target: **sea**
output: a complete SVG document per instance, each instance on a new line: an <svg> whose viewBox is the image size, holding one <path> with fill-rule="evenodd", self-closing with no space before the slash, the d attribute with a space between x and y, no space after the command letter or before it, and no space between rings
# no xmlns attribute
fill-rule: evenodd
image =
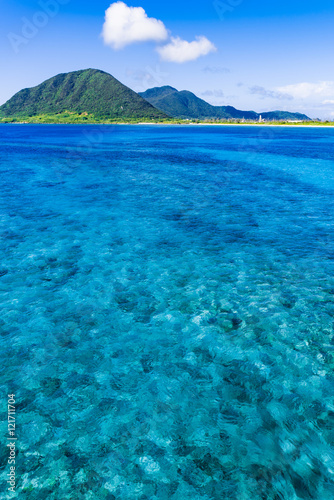
<svg viewBox="0 0 334 500"><path fill-rule="evenodd" d="M0 125L0 313L1 447L0 479L8 498L63 500L334 500L334 128L282 126L60 125L12 125ZM10 442L15 456L15 493L8 491ZM15 408L15 432L7 420L7 401Z"/></svg>

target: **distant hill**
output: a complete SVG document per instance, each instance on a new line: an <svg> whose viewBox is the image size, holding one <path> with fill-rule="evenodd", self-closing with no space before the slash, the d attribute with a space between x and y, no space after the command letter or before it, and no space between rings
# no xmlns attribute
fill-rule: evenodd
<svg viewBox="0 0 334 500"><path fill-rule="evenodd" d="M136 93L121 83L108 73L93 68L57 75L32 88L28 88L20 91L0 107L0 117L31 117L43 115L53 115L67 111L77 114L86 114L98 120L109 119L129 120L133 119L142 120L158 120L168 118L164 113L158 110Z"/></svg>
<svg viewBox="0 0 334 500"><path fill-rule="evenodd" d="M275 110L277 111L265 112L259 114L265 119L270 121L271 120L295 120L308 121L312 120L306 115L304 114Z"/></svg>
<svg viewBox="0 0 334 500"><path fill-rule="evenodd" d="M235 119L258 120L261 114L263 119L272 120L310 120L308 116L298 113L293 113L282 111L278 111L259 113L252 111L240 111L231 106L213 106L189 91L181 91L169 86L163 86L150 89L139 94L156 108L175 118L190 119Z"/></svg>

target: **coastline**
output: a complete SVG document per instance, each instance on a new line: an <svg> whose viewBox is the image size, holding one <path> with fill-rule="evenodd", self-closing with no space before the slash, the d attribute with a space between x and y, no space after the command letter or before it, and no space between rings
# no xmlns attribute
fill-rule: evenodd
<svg viewBox="0 0 334 500"><path fill-rule="evenodd" d="M277 127L300 128L334 128L334 121L332 125L322 124L317 125L313 123L309 124L285 123L279 124L281 123L157 123L153 122L127 123L122 122L108 123L76 123L62 122L54 123L28 122L25 121L21 122L0 122L0 125L53 125L96 126L167 126L196 126L194 127L203 126L209 126L214 127L218 126L249 127Z"/></svg>
<svg viewBox="0 0 334 500"><path fill-rule="evenodd" d="M322 124L316 125L312 124L308 125L304 124L295 124L291 123L291 124L284 123L280 124L276 123L181 123L183 124L178 123L172 124L174 123L151 123L147 122L149 123L145 123L131 124L132 123L124 124L118 123L118 125L167 125L180 126L178 125L185 126L243 126L254 127L252 126L259 127L284 127L315 128L334 128L334 122L333 125L320 125Z"/></svg>

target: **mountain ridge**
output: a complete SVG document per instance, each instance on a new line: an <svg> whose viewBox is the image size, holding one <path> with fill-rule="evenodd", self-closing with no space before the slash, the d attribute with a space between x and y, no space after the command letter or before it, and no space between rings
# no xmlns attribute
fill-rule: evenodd
<svg viewBox="0 0 334 500"><path fill-rule="evenodd" d="M91 68L67 73L61 73L46 80L37 86L23 89L15 94L4 104L0 108L0 121L22 121L42 123L112 123L116 122L129 123L136 123L146 121L164 122L178 120L242 120L259 121L260 116L266 120L294 120L307 121L311 119L304 114L281 111L275 111L260 113L253 111L242 111L230 106L213 106L191 92L186 90L180 91L171 86L155 87L140 93L135 92L108 73L101 70Z"/></svg>
<svg viewBox="0 0 334 500"><path fill-rule="evenodd" d="M181 91L169 86L155 87L139 93L139 94L155 107L175 118L186 119L232 119L259 120L261 115L263 119L270 120L311 120L308 116L304 114L284 111L274 111L259 113L252 111L244 111L238 110L232 106L214 106L208 103L191 92L186 90Z"/></svg>

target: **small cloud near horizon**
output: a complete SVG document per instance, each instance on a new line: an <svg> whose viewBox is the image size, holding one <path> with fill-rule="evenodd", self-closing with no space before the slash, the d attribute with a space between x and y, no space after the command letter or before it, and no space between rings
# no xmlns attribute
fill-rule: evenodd
<svg viewBox="0 0 334 500"><path fill-rule="evenodd" d="M334 81L321 81L316 83L306 82L295 84L287 85L279 88L276 90L283 92L287 92L292 95L296 99L306 99L310 97L314 98L316 97L327 98L331 99L334 95Z"/></svg>
<svg viewBox="0 0 334 500"><path fill-rule="evenodd" d="M252 86L254 87L249 87L249 92L252 94L258 95L262 97L263 98L271 98L281 100L291 100L294 98L291 94L284 92L272 90L265 89L264 87L260 86Z"/></svg>

